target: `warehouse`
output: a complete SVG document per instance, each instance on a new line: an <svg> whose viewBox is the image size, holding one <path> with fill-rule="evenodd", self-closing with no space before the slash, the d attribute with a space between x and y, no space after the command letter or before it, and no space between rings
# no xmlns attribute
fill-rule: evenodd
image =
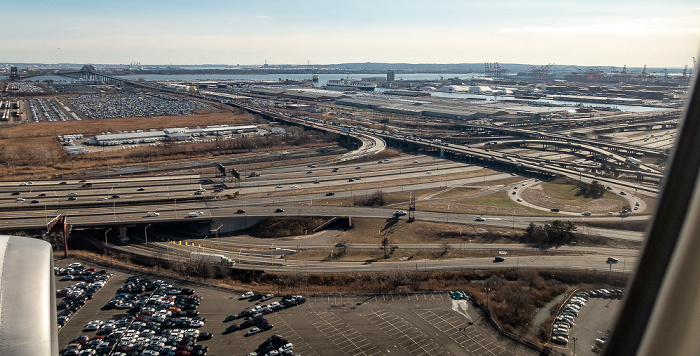
<svg viewBox="0 0 700 356"><path fill-rule="evenodd" d="M180 141L194 137L209 136L216 136L254 132L258 131L257 126L253 125L238 126L224 125L215 125L204 128L197 127L193 129L187 128L170 128L160 131L152 129L145 132L140 130L136 131L113 134L109 132L93 136L85 144L99 146L106 146L122 144L145 143L152 143L158 141L167 140Z"/></svg>

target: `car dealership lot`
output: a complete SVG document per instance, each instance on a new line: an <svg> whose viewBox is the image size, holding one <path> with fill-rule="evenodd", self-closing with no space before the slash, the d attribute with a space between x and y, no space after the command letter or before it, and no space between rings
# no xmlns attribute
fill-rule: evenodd
<svg viewBox="0 0 700 356"><path fill-rule="evenodd" d="M294 352L303 355L451 355L473 354L486 355L530 355L534 352L499 336L485 321L479 312L464 302L457 310L454 303L463 302L450 299L448 293L437 293L406 294L309 296L306 303L264 315L273 328L248 337L244 336L250 327L222 336L223 331L230 325L242 322L240 319L224 323L226 317L257 305L265 305L283 300L278 296L263 302L258 301L238 300L242 293L197 284L174 281L178 286L195 289L197 294L203 297L201 304L197 309L207 321L200 331L214 333L214 338L200 343L209 347L208 355L246 355L272 335L279 334L294 344ZM112 298L128 277L138 273L124 272L114 268L105 268L114 274L112 278L59 332L59 347L63 348L74 338L80 335L92 336L95 332L82 332L83 327L92 320L118 319L125 315L125 311L100 309ZM70 281L57 282L57 289L69 284ZM57 266L68 265L71 261L56 261ZM151 275L150 279L162 279ZM85 267L93 267L88 262Z"/></svg>

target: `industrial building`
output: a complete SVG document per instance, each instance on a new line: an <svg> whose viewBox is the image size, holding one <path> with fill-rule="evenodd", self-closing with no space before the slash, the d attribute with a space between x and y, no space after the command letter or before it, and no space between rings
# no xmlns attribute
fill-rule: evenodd
<svg viewBox="0 0 700 356"><path fill-rule="evenodd" d="M145 143L152 143L158 141L182 141L196 137L213 136L248 133L258 131L257 126L253 125L238 126L222 125L214 125L203 128L198 127L193 129L187 128L169 128L161 131L155 130L144 131L140 130L129 132L122 132L114 134L109 132L93 136L85 144L99 146L108 146L122 144Z"/></svg>

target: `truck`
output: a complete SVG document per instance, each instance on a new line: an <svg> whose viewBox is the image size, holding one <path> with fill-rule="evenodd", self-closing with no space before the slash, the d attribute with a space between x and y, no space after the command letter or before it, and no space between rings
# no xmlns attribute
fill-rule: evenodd
<svg viewBox="0 0 700 356"><path fill-rule="evenodd" d="M216 254L200 252L190 252L190 259L195 260L201 261L218 264L229 265L234 265L235 263L233 260L221 254Z"/></svg>
<svg viewBox="0 0 700 356"><path fill-rule="evenodd" d="M640 166L642 162L639 160L631 157L627 157L626 160L627 163L631 165L636 167Z"/></svg>

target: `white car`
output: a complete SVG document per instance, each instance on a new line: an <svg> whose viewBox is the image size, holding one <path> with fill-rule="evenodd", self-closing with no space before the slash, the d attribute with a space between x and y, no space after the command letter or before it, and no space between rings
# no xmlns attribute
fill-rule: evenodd
<svg viewBox="0 0 700 356"><path fill-rule="evenodd" d="M479 216L474 220L479 221L485 221L485 218L484 218L480 216Z"/></svg>
<svg viewBox="0 0 700 356"><path fill-rule="evenodd" d="M247 293L242 294L240 298L241 300L243 299L247 299L253 296L255 294L252 292L245 292Z"/></svg>
<svg viewBox="0 0 700 356"><path fill-rule="evenodd" d="M157 212L147 212L146 216L149 217L155 217L159 216L159 213Z"/></svg>
<svg viewBox="0 0 700 356"><path fill-rule="evenodd" d="M289 187L292 189L295 189L299 187L297 185L293 185Z"/></svg>
<svg viewBox="0 0 700 356"><path fill-rule="evenodd" d="M394 215L399 216L403 216L407 214L406 211L400 210L399 210L395 212Z"/></svg>
<svg viewBox="0 0 700 356"><path fill-rule="evenodd" d="M283 188L283 185L276 185L276 188Z"/></svg>
<svg viewBox="0 0 700 356"><path fill-rule="evenodd" d="M431 171L427 171L426 174L432 174L432 172Z"/></svg>
<svg viewBox="0 0 700 356"><path fill-rule="evenodd" d="M18 202L22 202L26 200L25 199L20 197L21 198L16 198L17 203Z"/></svg>
<svg viewBox="0 0 700 356"><path fill-rule="evenodd" d="M199 211L195 211L197 212L189 212L188 215L190 217L195 217L199 216L203 214L203 212Z"/></svg>
<svg viewBox="0 0 700 356"><path fill-rule="evenodd" d="M521 202L524 201L520 198L517 198L516 200L517 202Z"/></svg>
<svg viewBox="0 0 700 356"><path fill-rule="evenodd" d="M101 201L105 201L109 199L106 197L101 197L97 200Z"/></svg>

